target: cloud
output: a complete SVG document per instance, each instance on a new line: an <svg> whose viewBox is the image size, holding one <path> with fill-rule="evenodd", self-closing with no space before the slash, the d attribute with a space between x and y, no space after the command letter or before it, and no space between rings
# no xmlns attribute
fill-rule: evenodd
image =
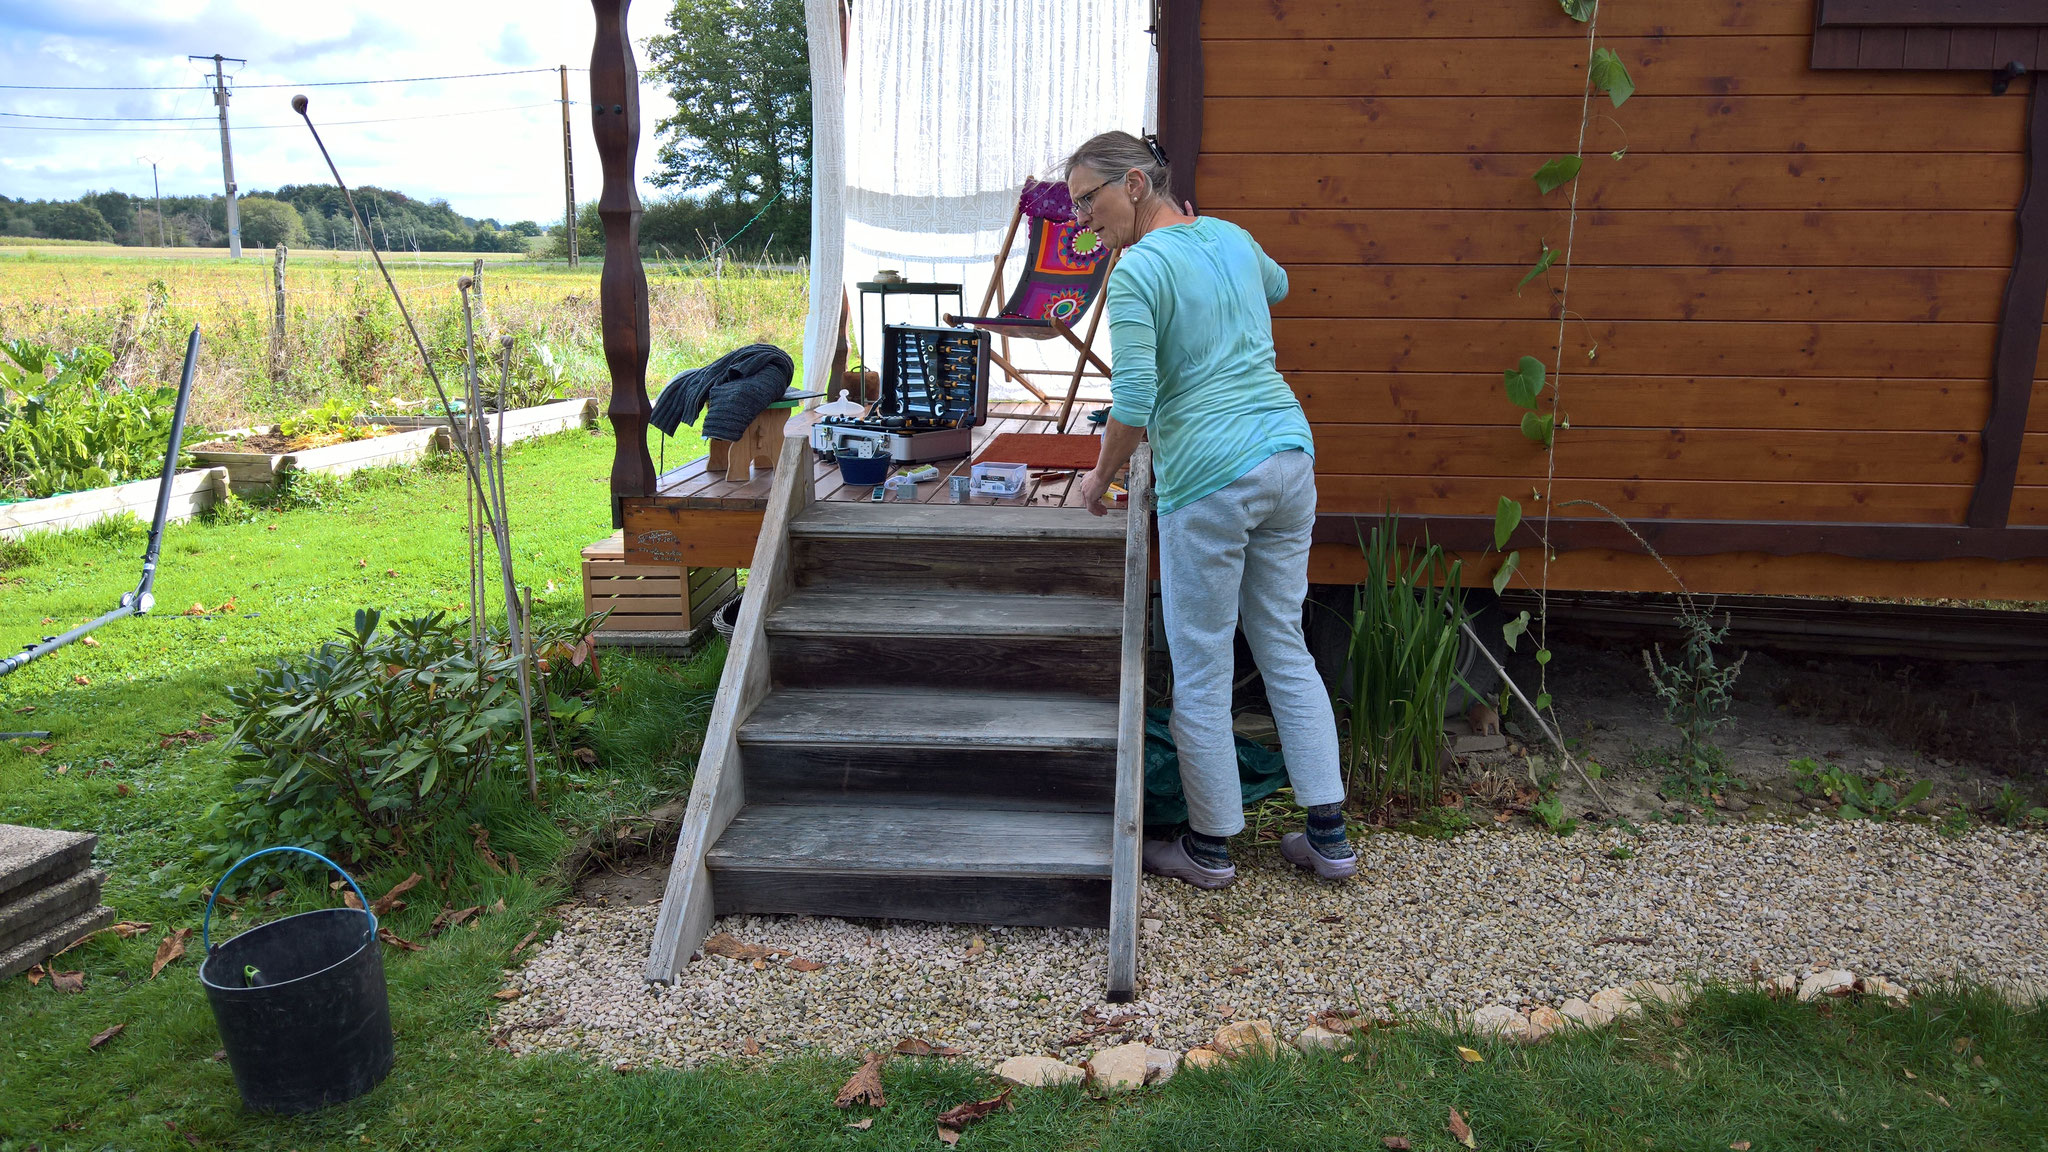
<svg viewBox="0 0 2048 1152"><path fill-rule="evenodd" d="M562 212L562 156L557 63L586 67L595 28L589 6L557 0L441 0L428 4L375 0L342 8L243 0L93 0L63 5L40 0L0 0L0 78L13 85L157 87L163 91L0 91L0 111L52 116L189 118L142 123L91 123L0 118L0 193L15 197L68 199L88 190L150 191L149 156L157 160L165 194L207 194L222 188L219 142L210 90L211 62L187 61L186 54L218 52L248 60L228 67L234 90L230 106L237 185L245 192L332 179L288 100L303 89L345 179L445 200L470 217L552 220ZM578 105L571 116L579 201L595 200L601 181L587 110ZM651 127L674 108L663 91L642 87L641 187L655 148ZM399 84L314 86L338 81L491 72L543 67L525 75ZM635 40L660 31L665 8L646 2L630 11ZM570 72L571 100L588 91L586 73Z"/></svg>

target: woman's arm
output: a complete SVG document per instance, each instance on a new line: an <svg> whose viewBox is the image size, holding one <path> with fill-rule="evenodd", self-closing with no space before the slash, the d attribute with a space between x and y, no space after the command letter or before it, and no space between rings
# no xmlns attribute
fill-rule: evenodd
<svg viewBox="0 0 2048 1152"><path fill-rule="evenodd" d="M1154 312L1141 288L1139 262L1128 258L1112 272L1105 300L1111 332L1112 377L1110 382L1112 402L1095 468L1081 478L1082 501L1093 515L1105 515L1108 509L1100 502L1117 472L1125 466L1150 422L1157 391L1157 337Z"/></svg>
<svg viewBox="0 0 2048 1152"><path fill-rule="evenodd" d="M1105 423L1097 465L1081 478L1081 494L1084 504L1093 515L1105 515L1109 509L1101 502L1115 475L1126 465L1143 437L1144 429L1122 423L1112 415Z"/></svg>

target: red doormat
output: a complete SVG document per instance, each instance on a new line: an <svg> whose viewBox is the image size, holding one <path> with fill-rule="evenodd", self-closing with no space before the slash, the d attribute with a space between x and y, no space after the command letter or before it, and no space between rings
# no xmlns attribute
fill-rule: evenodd
<svg viewBox="0 0 2048 1152"><path fill-rule="evenodd" d="M1086 471L1095 467L1103 441L1097 435L1018 433L1012 432L994 436L978 455L976 461L1018 463L1041 469L1069 469Z"/></svg>

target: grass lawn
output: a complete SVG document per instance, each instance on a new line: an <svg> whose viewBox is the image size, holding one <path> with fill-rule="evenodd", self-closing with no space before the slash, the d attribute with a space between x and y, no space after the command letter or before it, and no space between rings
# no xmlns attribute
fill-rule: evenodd
<svg viewBox="0 0 2048 1152"><path fill-rule="evenodd" d="M539 878L579 832L683 792L723 654L716 647L687 662L608 658L595 766L551 777L542 810L513 788L493 789L415 859L373 863L360 878L373 895L427 865L455 865L446 894L429 881L388 924L400 937L422 937L441 905L506 904L412 953L387 953L399 1064L365 1099L301 1120L243 1114L195 973L198 946L152 981L149 964L165 931L199 925L202 893L215 877L198 859L210 833L203 814L238 778L220 741L165 740L228 711L221 689L268 661L314 647L364 605L404 612L459 608L464 580L460 476L419 469L363 476L312 506L168 532L155 616L120 622L0 683L0 725L53 730L47 750L0 743L0 821L100 831L108 899L123 919L154 925L134 940L103 933L57 962L86 979L78 995L18 977L0 984L0 1149L839 1149L936 1147L936 1113L996 1091L980 1071L936 1058L892 1060L885 1073L889 1107L843 1113L831 1101L854 1061L822 1056L741 1069L615 1071L565 1057L512 1058L490 1044L491 1009L515 943L547 921L563 890ZM1980 993L1939 993L1903 1010L1848 1000L1818 1007L1713 991L1682 1012L1521 1050L1412 1026L1373 1032L1354 1053L1242 1064L1214 1074L1189 1071L1143 1096L1099 1104L1072 1090L1029 1092L964 1135L962 1147L1021 1149L1380 1149L1394 1135L1421 1149L1458 1148L1445 1124L1452 1107L1469 1120L1479 1149L2048 1149L2048 1012L2019 1013ZM546 617L580 612L576 549L607 532L608 435L566 434L512 449L509 473L520 574ZM0 549L0 647L8 650L103 611L136 582L138 540L99 532ZM471 821L525 865L516 876L492 872L469 847ZM277 913L327 905L335 897L310 872L274 905ZM116 1023L127 1028L96 1051L87 1040ZM1477 1064L1459 1057L1461 1041L1484 1054Z"/></svg>

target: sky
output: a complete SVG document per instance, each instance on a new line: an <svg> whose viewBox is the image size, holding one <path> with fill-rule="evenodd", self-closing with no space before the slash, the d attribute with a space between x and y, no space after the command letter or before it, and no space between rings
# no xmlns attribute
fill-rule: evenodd
<svg viewBox="0 0 2048 1152"><path fill-rule="evenodd" d="M469 217L555 222L564 212L558 65L568 64L577 200L595 201L602 185L587 107L589 57L595 32L591 7L580 0L359 0L343 5L241 0L0 0L0 112L51 117L196 117L175 123L85 122L0 115L0 194L27 199L70 199L91 190L150 195L153 157L165 195L222 192L220 141L211 94L212 63L186 60L196 54L246 58L247 64L229 65L234 175L243 194L287 184L331 183L331 177L289 100L301 90L342 175L351 185L374 184L426 200L441 198ZM654 124L674 108L663 92L642 82L642 139L637 164L643 198L656 193L644 180L654 161ZM661 31L668 7L658 0L643 0L629 9L629 27L644 68L644 38ZM323 88L314 83L537 69L547 71L477 79ZM165 88L160 91L28 91L25 85Z"/></svg>

